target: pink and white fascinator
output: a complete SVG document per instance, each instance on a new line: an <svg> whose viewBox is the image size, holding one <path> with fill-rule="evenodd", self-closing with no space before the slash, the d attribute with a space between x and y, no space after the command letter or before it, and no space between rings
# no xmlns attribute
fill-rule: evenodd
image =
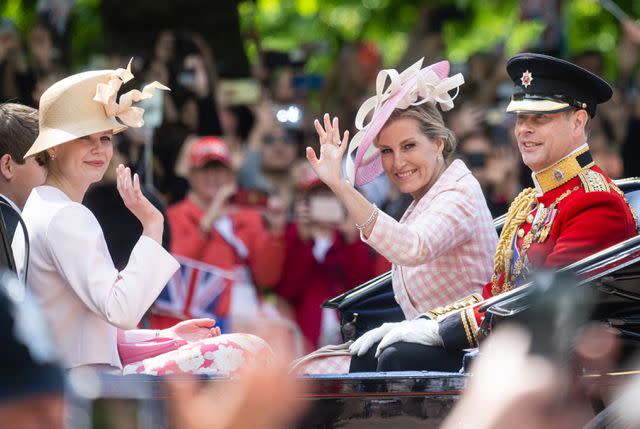
<svg viewBox="0 0 640 429"><path fill-rule="evenodd" d="M384 172L378 150L372 143L395 109L405 109L411 106L417 106L427 102L438 103L443 111L452 110L460 86L465 82L461 73L449 77L450 66L448 61L441 61L423 68L422 63L424 59L421 59L399 74L395 69L381 70L378 74L376 82L376 94L365 101L361 106L356 116L355 124L358 131L351 140L349 144L347 158L347 178L351 183L360 186L370 182ZM448 92L457 88L456 94L452 97ZM370 116L369 122L365 124L365 119ZM355 161L353 156L355 151Z"/></svg>

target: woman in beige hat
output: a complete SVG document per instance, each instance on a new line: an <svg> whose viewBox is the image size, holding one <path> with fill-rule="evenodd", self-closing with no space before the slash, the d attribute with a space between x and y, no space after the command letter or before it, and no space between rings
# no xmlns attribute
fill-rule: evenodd
<svg viewBox="0 0 640 429"><path fill-rule="evenodd" d="M120 86L132 78L129 65L126 69L95 71L73 75L54 84L43 94L40 103L39 136L24 157L34 156L49 169L45 185L34 188L27 201L23 213L30 239L30 252L27 284L39 297L63 363L68 368L88 365L133 372L160 373L169 372L232 372L242 363L248 350L256 353L268 348L260 338L239 334L221 336L213 319L188 320L165 330L136 330L136 325L180 265L161 245L164 216L141 194L139 177L121 164L117 169L117 188L125 204L142 224L143 232L132 252L127 266L120 272L114 267L101 229L95 217L81 202L89 186L103 178L113 154L112 136L128 126L141 127L143 109L131 106L132 102L151 97L155 89L169 89L156 82L148 85L141 91L133 90L116 98ZM231 347L238 353L217 353L218 348L227 349Z"/></svg>

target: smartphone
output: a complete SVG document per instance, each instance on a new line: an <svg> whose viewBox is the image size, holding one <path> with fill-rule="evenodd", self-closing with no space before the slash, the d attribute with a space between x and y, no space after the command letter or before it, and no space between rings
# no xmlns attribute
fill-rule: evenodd
<svg viewBox="0 0 640 429"><path fill-rule="evenodd" d="M219 81L219 93L223 104L230 105L241 105L256 104L260 99L261 92L259 84L253 79L227 79Z"/></svg>
<svg viewBox="0 0 640 429"><path fill-rule="evenodd" d="M181 86L186 88L193 87L196 81L196 73L194 69L183 69L177 74L176 79L177 83Z"/></svg>
<svg viewBox="0 0 640 429"><path fill-rule="evenodd" d="M318 195L310 197L309 201L310 217L312 221L318 222L338 224L342 223L345 219L346 215L343 206L337 198L330 196L324 196Z"/></svg>
<svg viewBox="0 0 640 429"><path fill-rule="evenodd" d="M322 89L323 85L323 76L316 74L306 74L304 75L294 75L291 79L291 84L294 89L307 90L317 90Z"/></svg>

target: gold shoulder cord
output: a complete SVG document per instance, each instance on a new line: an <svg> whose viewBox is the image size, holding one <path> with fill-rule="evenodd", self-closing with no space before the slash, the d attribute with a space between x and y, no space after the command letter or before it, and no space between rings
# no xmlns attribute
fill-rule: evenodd
<svg viewBox="0 0 640 429"><path fill-rule="evenodd" d="M502 272L509 273L513 259L513 253L511 245L518 228L525 220L530 211L535 200L536 192L534 188L526 188L515 198L508 211L505 223L501 232L497 246L494 261L494 273L492 277L492 292L494 296L500 293L501 291L498 285L498 278Z"/></svg>
<svg viewBox="0 0 640 429"><path fill-rule="evenodd" d="M636 214L633 208L627 199L623 191L618 188L618 186L611 182L610 187L615 190L616 193L621 196L631 212L633 218L636 226L636 230L640 233L640 224L638 223L638 219Z"/></svg>

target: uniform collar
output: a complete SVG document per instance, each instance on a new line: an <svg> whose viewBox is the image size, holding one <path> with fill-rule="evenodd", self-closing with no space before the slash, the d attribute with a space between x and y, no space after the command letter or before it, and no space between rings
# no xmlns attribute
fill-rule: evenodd
<svg viewBox="0 0 640 429"><path fill-rule="evenodd" d="M10 205L18 214L21 214L21 211L13 201L9 198L3 194L0 193L0 198Z"/></svg>
<svg viewBox="0 0 640 429"><path fill-rule="evenodd" d="M583 169L592 167L594 163L589 150L588 144L584 143L580 147L550 166L538 172L533 172L532 176L535 187L539 196L560 186L568 182L579 174Z"/></svg>

